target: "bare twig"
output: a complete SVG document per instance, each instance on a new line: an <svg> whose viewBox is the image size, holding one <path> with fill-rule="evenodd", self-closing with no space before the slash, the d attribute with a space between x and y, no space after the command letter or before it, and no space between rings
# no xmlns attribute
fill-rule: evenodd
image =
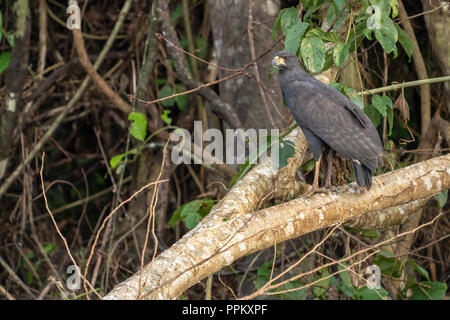
<svg viewBox="0 0 450 320"><path fill-rule="evenodd" d="M44 162L45 158L45 153L42 154L41 163L40 175L41 181L41 187L42 187L45 204L46 209L50 216L57 232L63 242L67 252L74 266L76 266L77 271L84 281L85 285L88 284L91 289L100 299L102 298L92 286L81 273L81 271L78 266L70 251L70 249L65 238L62 234L58 226L50 209L49 208L45 190L43 175Z"/></svg>
<svg viewBox="0 0 450 320"><path fill-rule="evenodd" d="M25 158L16 168L0 187L0 199L11 185L18 177L24 167L30 163L30 162L37 154L52 136L56 130L63 121L68 113L76 104L88 86L90 81L89 77L86 77L74 95L60 114L54 120L47 131L28 154ZM109 37L98 57L94 65L94 69L97 70L102 63L115 40L125 18L131 6L131 0L127 0L121 10L119 16Z"/></svg>

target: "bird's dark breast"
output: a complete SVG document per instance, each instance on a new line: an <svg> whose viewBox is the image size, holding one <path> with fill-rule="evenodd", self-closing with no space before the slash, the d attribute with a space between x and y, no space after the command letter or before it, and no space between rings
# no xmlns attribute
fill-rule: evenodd
<svg viewBox="0 0 450 320"><path fill-rule="evenodd" d="M295 119L303 131L309 130L311 134L305 134L309 144L313 150L313 145L317 145L317 139L310 137L314 135L346 159L357 160L363 164L373 173L377 165L381 163L382 146L376 129L364 112L341 93L313 78L295 80L287 79L282 84L283 96Z"/></svg>

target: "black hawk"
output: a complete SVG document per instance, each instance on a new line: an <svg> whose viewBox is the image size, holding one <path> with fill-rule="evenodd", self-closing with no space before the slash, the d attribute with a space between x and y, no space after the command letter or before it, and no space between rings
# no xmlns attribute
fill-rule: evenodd
<svg viewBox="0 0 450 320"><path fill-rule="evenodd" d="M371 121L360 108L342 93L316 79L304 71L297 56L288 51L276 52L272 61L272 65L280 70L280 84L283 97L295 120L303 132L310 147L316 162L313 186L309 195L321 190L318 186L318 174L323 147L328 147L351 161L357 184L360 186L370 188L372 184L372 175L382 162L381 157L383 150L379 135Z"/></svg>

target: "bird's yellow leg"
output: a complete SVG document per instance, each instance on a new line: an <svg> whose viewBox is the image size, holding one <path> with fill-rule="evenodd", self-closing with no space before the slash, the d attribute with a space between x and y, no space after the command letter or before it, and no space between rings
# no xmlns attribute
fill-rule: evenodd
<svg viewBox="0 0 450 320"><path fill-rule="evenodd" d="M309 197L316 193L328 193L329 191L324 188L319 188L318 185L318 181L320 168L320 164L322 156L322 154L316 162L315 166L314 179L313 184L311 189L302 196L306 197Z"/></svg>
<svg viewBox="0 0 450 320"><path fill-rule="evenodd" d="M327 157L327 170L325 178L325 182L323 188L332 190L332 191L336 192L337 190L337 188L335 186L331 185L332 164L333 156L333 151L331 150L329 150Z"/></svg>
<svg viewBox="0 0 450 320"><path fill-rule="evenodd" d="M323 155L321 155L318 160L317 162L316 160L315 167L314 178L313 182L312 189L317 189L318 187L318 181L320 168L320 164L322 156Z"/></svg>

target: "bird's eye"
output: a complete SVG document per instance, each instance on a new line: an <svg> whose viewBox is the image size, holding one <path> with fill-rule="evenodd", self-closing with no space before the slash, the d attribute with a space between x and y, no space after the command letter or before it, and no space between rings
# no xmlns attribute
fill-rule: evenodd
<svg viewBox="0 0 450 320"><path fill-rule="evenodd" d="M288 57L283 58L287 61L288 59L289 61L289 57Z"/></svg>

